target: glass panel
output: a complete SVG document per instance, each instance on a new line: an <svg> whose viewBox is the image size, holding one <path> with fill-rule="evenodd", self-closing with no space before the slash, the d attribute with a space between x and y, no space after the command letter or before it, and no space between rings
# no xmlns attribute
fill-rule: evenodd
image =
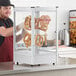
<svg viewBox="0 0 76 76"><path fill-rule="evenodd" d="M19 28L20 28L19 32L17 28L16 31L18 31L16 34L16 42L17 40L16 45L16 49L26 49L26 47L24 38L23 34L24 35L27 33L25 32L30 33L31 32L30 28L27 27L29 27L27 22L29 19L27 18L30 18L31 14L30 12L16 12L16 24L18 27ZM24 28L28 28L30 30L28 30ZM25 37L28 38L28 35ZM30 21L29 24L31 23ZM26 24L26 27L25 26ZM22 36L22 37L21 38L21 36Z"/></svg>
<svg viewBox="0 0 76 76"><path fill-rule="evenodd" d="M47 47L54 47L55 49L56 41L56 12L40 12L40 20L41 18L46 25L48 26L44 28L46 28L46 30L44 32L42 28L40 31L40 34L43 35L47 36L46 37L46 41L43 41L45 42L43 43L47 42ZM44 43L43 47L46 45ZM43 24L43 26L44 26L44 25ZM42 22L42 21L41 21L41 22Z"/></svg>
<svg viewBox="0 0 76 76"><path fill-rule="evenodd" d="M65 60L60 62L64 62L61 64L76 64L76 54L75 56L76 52L76 47L75 49L76 45L76 10L70 10L69 15L69 25L68 29L61 30L59 33L60 35L59 34L59 39L61 43L60 42L58 53L59 51L59 57L63 60ZM65 23L64 25L66 25Z"/></svg>
<svg viewBox="0 0 76 76"><path fill-rule="evenodd" d="M48 47L55 48L56 42L56 12L38 12L40 13L35 13L35 20L34 18L35 22L35 40L34 38L35 42L35 45L39 47ZM23 27L26 32L27 30L27 34L24 34L27 36L25 36L25 41L24 39L23 37L20 41L18 41L19 37L17 38L16 39L17 43L16 41L16 48L19 49L27 48L27 49L31 47L31 39L30 40L27 44L27 42L23 42L26 41L30 38L31 38L31 14L28 12L16 12L16 25L24 25L21 27ZM22 34L23 30L22 28L21 30L16 33L16 35Z"/></svg>

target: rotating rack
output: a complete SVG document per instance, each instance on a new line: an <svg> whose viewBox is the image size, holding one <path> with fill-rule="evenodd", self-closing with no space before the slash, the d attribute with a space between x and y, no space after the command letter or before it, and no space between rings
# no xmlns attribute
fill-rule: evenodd
<svg viewBox="0 0 76 76"><path fill-rule="evenodd" d="M57 9L58 7L53 8L47 7L15 7L14 10L14 62L17 64L26 64L33 65L48 64L56 64L58 59L57 60L58 56L58 51L57 53L58 49L58 33L57 18ZM49 45L45 46L43 46L39 47L41 46L36 46L35 42L35 38L36 34L40 34L38 33L42 34L41 31L42 30L36 29L35 28L35 18L39 18L40 17L40 13L43 12L47 12L52 15L51 13L54 13L55 16L53 16L54 21L53 23L55 24L49 24L49 28L51 25L52 27L51 31L55 31L53 33L55 34L53 34L55 38L54 37L54 42L57 43L53 46L47 46ZM23 42L22 44L23 40L22 42L18 44L16 41L16 27L17 23L21 21L22 20L18 21L17 22L17 17L16 19L17 15L18 15L18 19L20 18L18 14L17 14L17 12L22 12L20 13L25 12L25 13L27 12L26 16L28 13L28 11L31 15L31 46L28 48L26 48L26 46ZM52 37L52 33L51 35L47 35L50 36ZM23 16L23 14L19 14L22 16ZM27 29L25 30L29 32ZM49 30L48 33L50 34ZM52 18L51 21L53 21ZM49 39L51 38L49 37L48 37ZM55 28L54 30L52 29ZM44 31L43 33L45 33ZM44 13L43 14L44 16Z"/></svg>

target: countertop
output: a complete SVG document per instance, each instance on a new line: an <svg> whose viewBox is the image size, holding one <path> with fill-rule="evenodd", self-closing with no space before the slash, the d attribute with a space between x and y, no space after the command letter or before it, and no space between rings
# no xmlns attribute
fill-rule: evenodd
<svg viewBox="0 0 76 76"><path fill-rule="evenodd" d="M39 71L47 71L47 70L50 70L51 71L52 70L70 69L70 68L76 68L76 62L75 62L75 64L69 64L68 61L66 62L67 59L66 58L70 58L71 54L73 55L75 54L76 55L76 48L66 48L65 46L64 49L62 47L61 48L59 48L59 53L61 58L60 60L60 63L62 63L62 64L60 64L59 63L55 65L52 65L52 64L44 64L39 66L38 65L32 66L26 64L19 64L19 65L14 64L13 62L2 62L2 63L0 63L0 75L8 75L8 74L10 75L10 74L27 73L27 72L37 72L38 71L39 72ZM74 58L75 61L76 61L76 59L75 60L76 56L75 57L71 57ZM64 59L66 59L65 62L63 63ZM70 56L68 54L70 54ZM71 52L73 52L71 53ZM70 50L69 50L70 49ZM65 55L65 56L64 56ZM68 56L68 57L67 57ZM62 59L63 59L63 60ZM73 60L72 60L73 61ZM62 62L61 61L62 61Z"/></svg>
<svg viewBox="0 0 76 76"><path fill-rule="evenodd" d="M33 72L42 71L53 70L66 69L72 68L76 68L76 64L70 65L49 65L51 64L45 65L46 64L42 65L38 66L39 65L32 66L24 64L18 65L14 64L11 62L6 62L4 63L0 63L0 75L6 75L10 74L8 75L13 74L17 74L22 73Z"/></svg>

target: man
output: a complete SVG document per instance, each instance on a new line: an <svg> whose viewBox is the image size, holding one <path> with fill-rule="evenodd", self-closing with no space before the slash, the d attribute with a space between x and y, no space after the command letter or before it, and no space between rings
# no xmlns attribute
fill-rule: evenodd
<svg viewBox="0 0 76 76"><path fill-rule="evenodd" d="M4 62L13 61L13 23L11 19L9 17L11 13L11 6L15 6L11 4L9 0L0 0L0 62Z"/></svg>
<svg viewBox="0 0 76 76"><path fill-rule="evenodd" d="M11 19L9 17L11 13L11 6L15 7L14 6L14 5L11 4L9 0L0 0L0 62L4 62L13 61L13 23ZM20 41L24 36L26 32L26 30L25 32L23 29L22 34L17 35L16 38L16 42ZM16 30L17 32L23 28L24 24L25 23L23 23L19 24L16 28Z"/></svg>

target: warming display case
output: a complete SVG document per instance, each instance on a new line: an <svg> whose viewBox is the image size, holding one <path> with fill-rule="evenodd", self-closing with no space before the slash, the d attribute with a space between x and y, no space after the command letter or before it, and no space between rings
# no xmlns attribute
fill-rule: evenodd
<svg viewBox="0 0 76 76"><path fill-rule="evenodd" d="M14 8L14 24L15 22L14 27L14 59L15 63L20 64L28 64L33 65L48 64L52 64L56 63L58 54L57 55L58 43L57 45L58 39L58 33L57 28L58 30L57 23L57 9L58 7L53 8L45 7L18 7ZM20 29L18 32L18 25Z"/></svg>
<svg viewBox="0 0 76 76"><path fill-rule="evenodd" d="M69 27L70 31L70 46L72 46L76 47L76 10L70 10L70 29Z"/></svg>

